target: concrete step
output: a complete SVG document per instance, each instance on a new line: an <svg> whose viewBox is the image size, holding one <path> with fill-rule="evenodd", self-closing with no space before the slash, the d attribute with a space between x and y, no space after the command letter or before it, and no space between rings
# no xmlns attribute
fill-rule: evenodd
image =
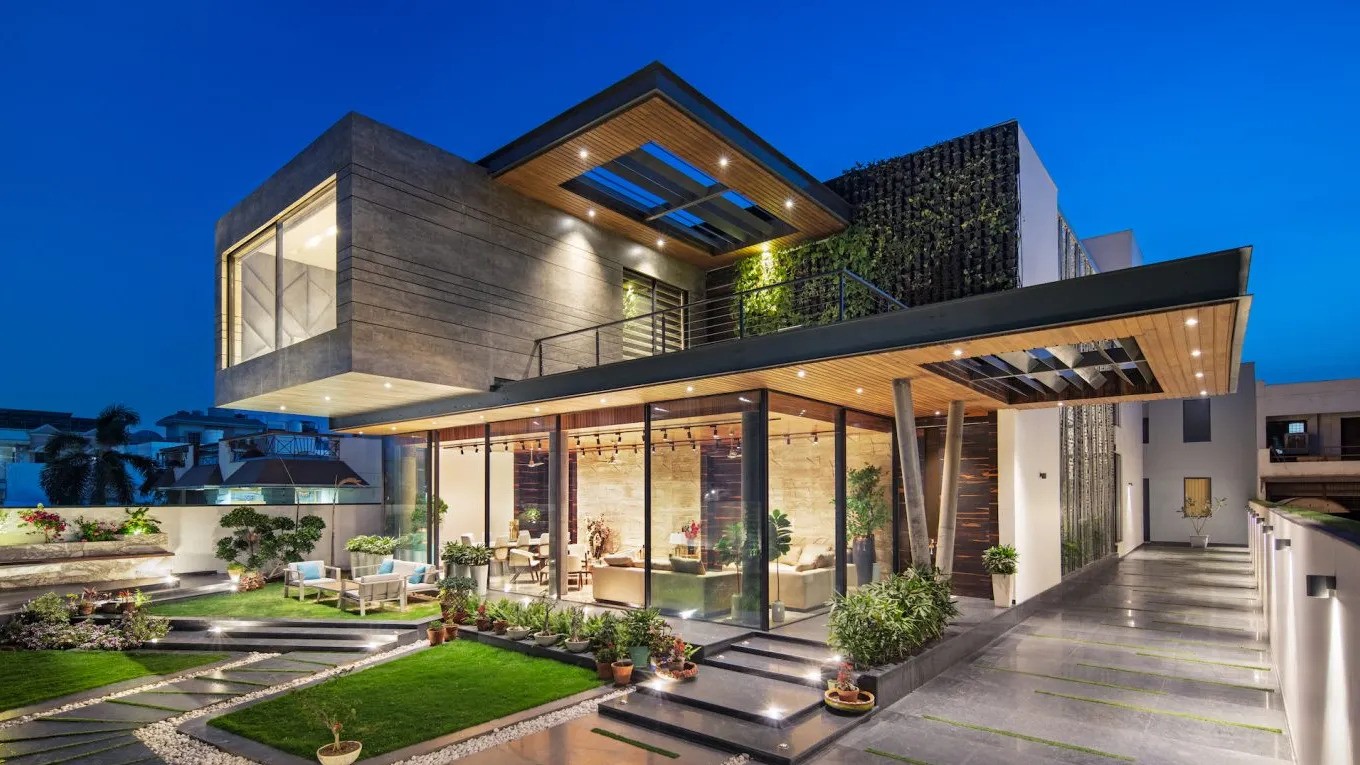
<svg viewBox="0 0 1360 765"><path fill-rule="evenodd" d="M303 639L322 639L369 642L386 637L399 635L404 630L358 627L247 625L220 622L206 628L190 627L186 628L178 624L172 625L175 633L188 634L205 632L227 637Z"/></svg>
<svg viewBox="0 0 1360 765"><path fill-rule="evenodd" d="M688 741L730 752L747 754L761 761L782 765L797 765L806 761L869 716L848 717L832 713L822 706L789 727L775 727L644 693L635 693L600 704L599 711L602 716L628 723L643 729L662 733Z"/></svg>
<svg viewBox="0 0 1360 765"><path fill-rule="evenodd" d="M739 650L766 656L809 664L815 667L834 663L834 652L824 644L773 635L756 635L752 634L729 645L728 650Z"/></svg>
<svg viewBox="0 0 1360 765"><path fill-rule="evenodd" d="M693 679L679 682L660 677L637 684L638 692L748 721L773 727L788 727L823 704L821 693L806 686L704 664Z"/></svg>
<svg viewBox="0 0 1360 765"><path fill-rule="evenodd" d="M329 638L296 638L284 639L265 636L261 637L245 635L235 637L204 632L172 632L157 641L155 648L159 650L188 650L277 652L295 650L335 652L368 652L398 645L396 640L381 642L365 642L353 640Z"/></svg>
<svg viewBox="0 0 1360 765"><path fill-rule="evenodd" d="M737 649L729 649L710 656L706 656L700 663L706 667L711 666L821 689L826 687L822 668L807 662L770 656Z"/></svg>

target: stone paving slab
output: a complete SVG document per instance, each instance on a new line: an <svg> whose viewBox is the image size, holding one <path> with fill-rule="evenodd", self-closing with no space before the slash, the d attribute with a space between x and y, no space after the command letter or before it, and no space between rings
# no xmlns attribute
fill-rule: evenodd
<svg viewBox="0 0 1360 765"><path fill-rule="evenodd" d="M677 738L627 725L592 714L530 735L501 746L459 760L459 765L580 765L584 763L609 763L613 765L661 765L679 762L688 765L717 765L730 758L730 754L687 742ZM606 730L637 742L657 747L679 756L675 758L649 751L633 744L596 733L594 729Z"/></svg>
<svg viewBox="0 0 1360 765"><path fill-rule="evenodd" d="M98 720L113 723L139 723L144 724L158 721L179 714L175 711L155 709L107 701L48 716L41 719L62 721L79 720Z"/></svg>
<svg viewBox="0 0 1360 765"><path fill-rule="evenodd" d="M0 743L80 735L94 733L115 733L133 730L141 726L136 724L118 723L58 722L37 720L24 723L0 731Z"/></svg>
<svg viewBox="0 0 1360 765"><path fill-rule="evenodd" d="M128 756L138 751L137 747L144 749L146 754L152 754L132 734L124 734L119 736L62 748L30 753L5 759L6 765L55 765L59 763L96 763L129 762L136 760Z"/></svg>
<svg viewBox="0 0 1360 765"><path fill-rule="evenodd" d="M252 663L245 669L254 670L270 670L294 673L300 676L313 673L327 669L334 665L327 665L289 660L286 655L267 659Z"/></svg>
<svg viewBox="0 0 1360 765"><path fill-rule="evenodd" d="M229 697L210 695L176 693L162 694L139 693L121 697L115 702L126 706L135 705L142 705L172 710L171 715L219 703Z"/></svg>
<svg viewBox="0 0 1360 765"><path fill-rule="evenodd" d="M147 693L194 693L240 695L256 691L260 687L249 685L198 678L193 678L176 682L158 688Z"/></svg>
<svg viewBox="0 0 1360 765"><path fill-rule="evenodd" d="M131 735L129 732L83 734L53 738L39 738L0 744L0 760L7 763L20 756L37 752L56 751L84 745L92 742L117 740Z"/></svg>
<svg viewBox="0 0 1360 765"><path fill-rule="evenodd" d="M283 655L283 657L291 660L336 666L348 664L365 658L361 655L357 655L351 652L327 652L305 651L293 651Z"/></svg>
<svg viewBox="0 0 1360 765"><path fill-rule="evenodd" d="M238 670L229 670L224 672L214 673L210 679L216 679L241 682L258 685L274 685L289 682L308 675L301 673L266 671L255 672Z"/></svg>

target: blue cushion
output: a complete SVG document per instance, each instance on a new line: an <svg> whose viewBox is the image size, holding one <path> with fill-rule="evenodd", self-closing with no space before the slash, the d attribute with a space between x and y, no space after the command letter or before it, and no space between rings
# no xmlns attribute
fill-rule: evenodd
<svg viewBox="0 0 1360 765"><path fill-rule="evenodd" d="M302 580L310 580L323 578L323 564L319 561L310 561L296 564L297 570Z"/></svg>
<svg viewBox="0 0 1360 765"><path fill-rule="evenodd" d="M394 561L391 559L387 559L382 562L378 568L376 573L381 574L389 574L393 572L394 566Z"/></svg>
<svg viewBox="0 0 1360 765"><path fill-rule="evenodd" d="M419 584L423 582L427 566L423 565L414 567L412 575L408 578L408 582L412 584Z"/></svg>

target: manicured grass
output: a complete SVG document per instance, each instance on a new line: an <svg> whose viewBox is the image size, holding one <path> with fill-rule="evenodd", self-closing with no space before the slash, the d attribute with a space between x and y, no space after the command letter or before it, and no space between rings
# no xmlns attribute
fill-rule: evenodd
<svg viewBox="0 0 1360 765"><path fill-rule="evenodd" d="M176 651L0 651L0 710L8 710L102 686L146 676L167 674L225 659L228 654Z"/></svg>
<svg viewBox="0 0 1360 765"><path fill-rule="evenodd" d="M281 583L270 583L261 589L240 593L233 592L217 593L153 604L147 610L153 614L163 616L204 617L342 619L393 620L430 619L439 617L439 607L436 601L410 601L406 611L401 611L398 603L388 603L379 609L371 607L363 618L354 610L341 611L334 604L333 598L317 605L314 591L309 590L304 603L297 600L295 590L290 589L291 598L283 598Z"/></svg>
<svg viewBox="0 0 1360 765"><path fill-rule="evenodd" d="M365 757L377 756L597 687L601 683L594 671L548 659L533 657L467 640L457 640L260 703L209 721L211 725L301 757L313 758L317 748L330 740L328 732L317 720L313 709L356 710L357 724L346 728L341 738L361 740Z"/></svg>

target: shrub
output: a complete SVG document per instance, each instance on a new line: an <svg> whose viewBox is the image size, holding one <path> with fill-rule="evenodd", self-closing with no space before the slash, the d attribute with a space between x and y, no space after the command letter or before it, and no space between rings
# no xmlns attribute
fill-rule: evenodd
<svg viewBox="0 0 1360 765"><path fill-rule="evenodd" d="M950 619L958 615L958 609L950 598L949 579L936 570L922 567L896 575L884 581L868 585L851 594L835 597L829 618L830 644L860 669L903 661L917 648L941 636Z"/></svg>
<svg viewBox="0 0 1360 765"><path fill-rule="evenodd" d="M270 567L270 576L287 563L300 561L313 550L325 527L324 520L314 515L306 515L295 521L290 518L265 515L248 506L239 506L227 513L220 522L221 527L232 530L231 536L217 540L216 557L229 563L235 562L243 564L248 570L265 572L266 567Z"/></svg>
<svg viewBox="0 0 1360 765"><path fill-rule="evenodd" d="M149 516L149 507L141 507L136 509L124 508L125 517L117 533L125 535L131 535L156 534L161 533L160 521Z"/></svg>
<svg viewBox="0 0 1360 765"><path fill-rule="evenodd" d="M345 544L346 551L371 554L382 556L394 554L398 542L397 538L393 537L370 535L359 535L349 539Z"/></svg>
<svg viewBox="0 0 1360 765"><path fill-rule="evenodd" d="M441 559L445 564L460 565L464 565L468 564L467 555L468 546L460 542L448 542L443 545L441 552Z"/></svg>
<svg viewBox="0 0 1360 765"><path fill-rule="evenodd" d="M90 520L80 517L75 520L78 541L96 542L113 541L120 532L120 526L111 523Z"/></svg>
<svg viewBox="0 0 1360 765"><path fill-rule="evenodd" d="M67 524L58 514L45 510L41 503L34 509L20 512L19 516L23 523L33 527L34 531L28 533L42 533L46 542L51 543L66 530Z"/></svg>
<svg viewBox="0 0 1360 765"><path fill-rule="evenodd" d="M672 638L669 626L656 607L629 611L620 618L616 634L616 643L621 652L629 647L647 647L650 653L658 655L664 654L671 646Z"/></svg>
<svg viewBox="0 0 1360 765"><path fill-rule="evenodd" d="M56 593L47 593L28 602L5 628L3 637L6 642L30 650L78 649L91 650L124 650L138 647L144 643L164 636L169 630L169 619L152 616L139 611L125 613L111 624L99 624L93 621L71 622L71 607Z"/></svg>
<svg viewBox="0 0 1360 765"><path fill-rule="evenodd" d="M1012 575L1017 572L1018 554L1013 545L998 545L987 548L983 553L982 560L984 568L989 574L1006 575Z"/></svg>

